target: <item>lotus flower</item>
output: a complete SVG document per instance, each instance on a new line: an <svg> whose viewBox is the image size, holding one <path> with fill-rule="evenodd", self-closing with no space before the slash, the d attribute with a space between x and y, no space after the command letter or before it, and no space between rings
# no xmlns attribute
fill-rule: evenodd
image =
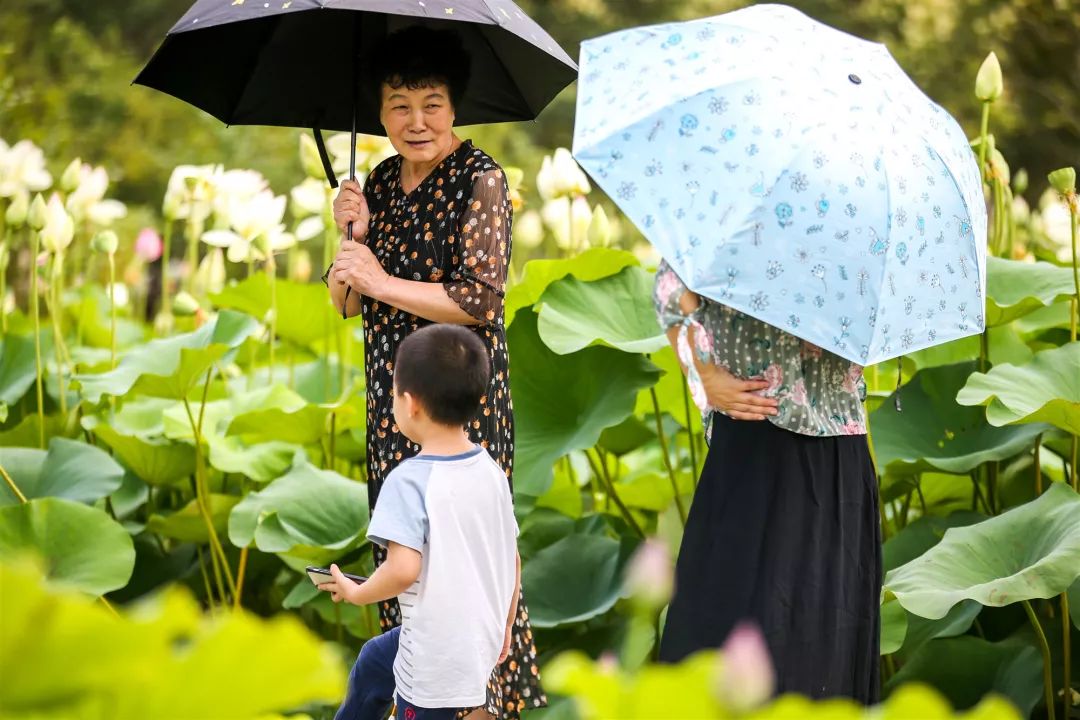
<svg viewBox="0 0 1080 720"><path fill-rule="evenodd" d="M65 208L58 194L53 194L46 207L46 215L45 224L41 231L41 241L44 248L54 254L62 253L72 242L74 235L74 221Z"/></svg>
<svg viewBox="0 0 1080 720"><path fill-rule="evenodd" d="M768 700L772 696L775 686L775 676L768 650L760 630L753 624L741 623L732 630L721 650L721 670L719 674L718 693L723 703L730 709L740 713L748 711Z"/></svg>
<svg viewBox="0 0 1080 720"><path fill-rule="evenodd" d="M543 221L539 213L534 210L527 210L515 221L513 229L513 238L515 245L527 248L535 248L541 245L544 235Z"/></svg>
<svg viewBox="0 0 1080 720"><path fill-rule="evenodd" d="M66 208L77 221L87 220L101 226L109 226L116 220L126 215L126 206L118 201L104 199L109 183L108 174L103 167L94 167L81 163L74 172L71 165L65 172L62 185L70 186L71 182L75 184L67 198Z"/></svg>
<svg viewBox="0 0 1080 720"><path fill-rule="evenodd" d="M237 263L266 259L266 254L285 249L295 244L295 237L285 231L282 222L286 205L286 196L275 196L271 190L264 190L248 200L236 197L228 212L231 229L210 231L202 234L202 240L212 246L225 248L228 260Z"/></svg>
<svg viewBox="0 0 1080 720"><path fill-rule="evenodd" d="M30 203L29 194L26 190L21 190L15 194L5 214L5 221L8 226L14 228L21 228L26 222L28 216Z"/></svg>
<svg viewBox="0 0 1080 720"><path fill-rule="evenodd" d="M161 257L163 249L162 239L160 235L152 228L147 227L142 229L139 233L136 240L134 249L137 256L143 261L147 263L152 263Z"/></svg>
<svg viewBox="0 0 1080 720"><path fill-rule="evenodd" d="M631 560L626 577L626 587L635 599L652 608L662 607L671 597L674 582L672 565L668 549L661 541L650 539L642 543Z"/></svg>
<svg viewBox="0 0 1080 720"><path fill-rule="evenodd" d="M208 165L199 166L182 165L175 168L170 178L163 202L162 214L169 220L188 219L194 211L194 220L200 222L209 217L211 211L212 185L215 174L220 172L220 166Z"/></svg>
<svg viewBox="0 0 1080 720"><path fill-rule="evenodd" d="M29 140L20 141L10 147L0 139L0 197L12 197L21 191L38 192L45 190L52 184L52 176L46 171L44 154L41 149Z"/></svg>

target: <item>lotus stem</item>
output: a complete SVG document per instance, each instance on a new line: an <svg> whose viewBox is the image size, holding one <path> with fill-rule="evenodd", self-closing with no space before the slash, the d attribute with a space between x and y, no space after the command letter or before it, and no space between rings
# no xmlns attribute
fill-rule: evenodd
<svg viewBox="0 0 1080 720"><path fill-rule="evenodd" d="M686 418L686 426L692 469L693 477L696 484L699 475L696 446L696 438L691 430L692 420L689 388L687 379L684 376L682 384L684 407Z"/></svg>
<svg viewBox="0 0 1080 720"><path fill-rule="evenodd" d="M988 175L986 167L986 160L990 109L991 101L983 101L980 135L979 156L979 164L980 176L985 180Z"/></svg>
<svg viewBox="0 0 1080 720"><path fill-rule="evenodd" d="M336 463L336 412L331 412L329 419L330 426L329 435L329 466L332 471L335 467Z"/></svg>
<svg viewBox="0 0 1080 720"><path fill-rule="evenodd" d="M277 280L276 262L272 251L268 247L267 251L268 259L266 263L266 268L270 290L270 304L271 302L269 329L269 380L272 385L274 381L275 349L276 321L277 307L276 278Z"/></svg>
<svg viewBox="0 0 1080 720"><path fill-rule="evenodd" d="M212 607L214 602L214 596L206 568L201 546L197 546L198 563L203 580L208 604Z"/></svg>
<svg viewBox="0 0 1080 720"><path fill-rule="evenodd" d="M1072 305L1072 310L1070 322L1070 338L1072 343L1077 340L1078 325L1080 313L1080 261L1078 261L1078 242L1077 238L1078 228L1078 197L1074 189L1067 199L1070 215L1072 265L1075 293ZM1077 469L1078 451L1078 436L1073 433L1071 445L1071 472L1072 486L1074 490L1080 492L1080 474Z"/></svg>
<svg viewBox="0 0 1080 720"><path fill-rule="evenodd" d="M66 368L66 352L64 348L63 332L61 323L62 308L63 254L59 252L53 256L51 280L49 291L52 298L50 302L50 318L52 322L54 338L54 358L57 365L57 376L61 413L66 423L67 417L67 394L64 382L64 376Z"/></svg>
<svg viewBox="0 0 1080 720"><path fill-rule="evenodd" d="M584 451L595 476L604 484L609 497L614 501L624 519L631 528L639 537L644 538L645 534L637 521L619 496L615 487L607 471L606 465L597 451L595 459L588 449Z"/></svg>
<svg viewBox="0 0 1080 720"><path fill-rule="evenodd" d="M108 254L109 276L110 320L111 350L111 368L115 369L117 364L116 360L117 352L117 314L115 292L115 260L113 252Z"/></svg>
<svg viewBox="0 0 1080 720"><path fill-rule="evenodd" d="M1036 615L1029 601L1023 599L1022 604L1037 636L1042 654L1043 666L1044 691L1048 720L1055 720L1051 657L1050 651L1046 636Z"/></svg>
<svg viewBox="0 0 1080 720"><path fill-rule="evenodd" d="M169 291L169 263L171 252L172 237L174 230L174 222L170 220L166 220L163 231L163 245L162 254L160 258L161 268L161 302L159 312L166 314L171 313L171 297Z"/></svg>
<svg viewBox="0 0 1080 720"><path fill-rule="evenodd" d="M1063 720L1069 720L1071 713L1072 698L1071 687L1071 622L1068 595L1066 591L1060 595L1061 609L1063 656L1063 666L1062 670L1063 686Z"/></svg>
<svg viewBox="0 0 1080 720"><path fill-rule="evenodd" d="M1041 496L1043 489L1041 466L1041 457L1042 435L1041 432L1036 438L1034 449L1034 458L1036 489L1036 497Z"/></svg>
<svg viewBox="0 0 1080 720"><path fill-rule="evenodd" d="M108 601L104 596L99 596L98 598L100 602L104 605L109 612L116 617L119 617L119 614L116 610Z"/></svg>
<svg viewBox="0 0 1080 720"><path fill-rule="evenodd" d="M8 258L8 242L10 238L10 230L5 226L0 244L0 336L6 335L8 328L6 305L6 281Z"/></svg>
<svg viewBox="0 0 1080 720"><path fill-rule="evenodd" d="M194 280L199 260L199 239L198 224L195 219L195 201L193 193L189 208L189 214L185 231L187 263L187 274L184 279L184 288L190 293L194 294Z"/></svg>
<svg viewBox="0 0 1080 720"><path fill-rule="evenodd" d="M5 482L13 493L19 500L22 505L28 502L28 501L24 494L20 490L6 470L0 464L0 476L2 476Z"/></svg>
<svg viewBox="0 0 1080 720"><path fill-rule="evenodd" d="M687 521L687 513L683 505L677 482L677 477L669 456L667 440L663 430L661 412L655 386L649 389L654 411L654 419L660 444L664 464L669 476L673 489L675 502L684 528Z"/></svg>
<svg viewBox="0 0 1080 720"><path fill-rule="evenodd" d="M39 293L39 281L37 263L37 259L40 252L40 231L32 231L31 278L31 313L33 317L36 370L36 385L37 407L39 426L39 449L45 449L45 418L44 414L43 369L41 346L41 339Z"/></svg>
<svg viewBox="0 0 1080 720"><path fill-rule="evenodd" d="M236 591L234 595L234 601L233 608L235 612L241 608L241 599L249 550L248 546L241 548L236 584Z"/></svg>

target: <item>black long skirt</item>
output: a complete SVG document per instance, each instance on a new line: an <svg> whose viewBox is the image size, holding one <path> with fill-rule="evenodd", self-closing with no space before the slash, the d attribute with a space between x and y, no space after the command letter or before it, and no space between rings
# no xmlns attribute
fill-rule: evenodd
<svg viewBox="0 0 1080 720"><path fill-rule="evenodd" d="M673 663L700 649L719 647L739 620L754 621L764 634L776 671L778 693L793 692L816 698L844 695L869 704L879 699L879 657L881 562L877 481L865 436L814 438L783 430L768 422L737 421L716 414L710 447L692 504L677 563L675 589L661 643L660 659Z"/></svg>

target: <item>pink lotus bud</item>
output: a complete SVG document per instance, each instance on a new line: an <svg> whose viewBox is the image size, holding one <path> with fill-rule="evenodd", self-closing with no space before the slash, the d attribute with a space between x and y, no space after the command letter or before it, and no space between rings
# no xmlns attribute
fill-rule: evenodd
<svg viewBox="0 0 1080 720"><path fill-rule="evenodd" d="M135 245L135 253L145 262L150 263L155 261L161 257L163 247L161 238L155 230L151 228L143 228L137 237Z"/></svg>
<svg viewBox="0 0 1080 720"><path fill-rule="evenodd" d="M721 701L729 708L741 713L749 710L769 700L775 690L775 677L768 650L760 630L753 623L741 623L732 630L721 650L721 669L718 688Z"/></svg>
<svg viewBox="0 0 1080 720"><path fill-rule="evenodd" d="M636 599L652 607L659 608L670 599L673 587L673 571L668 549L663 543L655 539L648 539L639 547L630 563L626 577L627 588Z"/></svg>

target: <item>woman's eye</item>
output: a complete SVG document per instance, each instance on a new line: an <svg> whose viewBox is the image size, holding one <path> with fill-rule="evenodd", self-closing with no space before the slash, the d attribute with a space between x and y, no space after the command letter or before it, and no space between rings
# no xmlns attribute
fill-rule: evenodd
<svg viewBox="0 0 1080 720"><path fill-rule="evenodd" d="M427 104L427 109L432 110L437 109L442 106L435 104L429 104L428 106Z"/></svg>

